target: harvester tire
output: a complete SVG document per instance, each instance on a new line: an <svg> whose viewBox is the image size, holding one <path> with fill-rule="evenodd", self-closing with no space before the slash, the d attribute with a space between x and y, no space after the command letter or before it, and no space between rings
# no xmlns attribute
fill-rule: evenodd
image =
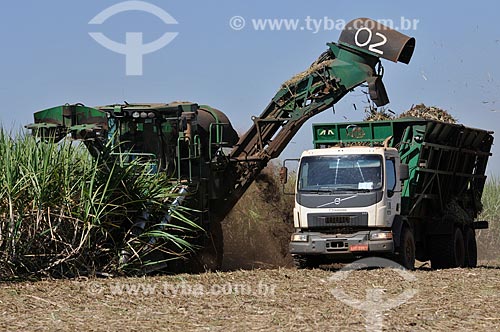
<svg viewBox="0 0 500 332"><path fill-rule="evenodd" d="M223 253L223 232L221 222L215 222L210 225L209 237L206 241L205 247L197 251L190 259L189 266L190 264L189 272L196 273L201 273L209 271L216 271L222 269Z"/></svg>

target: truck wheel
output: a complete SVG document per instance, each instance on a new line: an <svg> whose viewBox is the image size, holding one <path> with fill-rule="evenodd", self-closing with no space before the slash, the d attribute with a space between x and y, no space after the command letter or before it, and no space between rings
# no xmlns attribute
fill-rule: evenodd
<svg viewBox="0 0 500 332"><path fill-rule="evenodd" d="M453 233L449 236L436 236L431 239L430 244L431 266L435 269L439 269L461 267L465 266L465 249L463 233L460 228L456 227Z"/></svg>
<svg viewBox="0 0 500 332"><path fill-rule="evenodd" d="M311 255L293 255L293 257L294 263L297 269L309 269L318 268L322 263L323 262L321 256Z"/></svg>
<svg viewBox="0 0 500 332"><path fill-rule="evenodd" d="M398 258L399 263L405 268L409 270L413 270L415 263L415 254L416 250L414 237L412 232L408 227L404 227L402 231L401 238L401 243L398 252L399 255Z"/></svg>
<svg viewBox="0 0 500 332"><path fill-rule="evenodd" d="M465 266L468 267L473 268L477 267L477 245L476 241L475 232L473 228L467 227L465 231L465 237L464 241L465 247Z"/></svg>

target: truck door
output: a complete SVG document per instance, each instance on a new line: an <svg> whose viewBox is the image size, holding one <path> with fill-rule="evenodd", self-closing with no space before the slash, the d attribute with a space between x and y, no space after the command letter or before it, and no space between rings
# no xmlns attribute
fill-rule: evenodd
<svg viewBox="0 0 500 332"><path fill-rule="evenodd" d="M388 156L385 163L385 193L387 205L387 213L385 218L385 222L386 226L391 226L395 216L399 214L401 199L401 187L398 178L397 170L399 166L398 160L394 157Z"/></svg>

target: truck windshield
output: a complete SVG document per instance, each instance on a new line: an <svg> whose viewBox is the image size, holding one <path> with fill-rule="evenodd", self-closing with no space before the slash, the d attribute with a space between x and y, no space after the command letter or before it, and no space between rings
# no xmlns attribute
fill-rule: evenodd
<svg viewBox="0 0 500 332"><path fill-rule="evenodd" d="M375 155L336 155L332 156L311 156L303 157L301 161L299 172L298 190L319 192L326 191L362 191L377 190L382 188L382 160L381 156Z"/></svg>

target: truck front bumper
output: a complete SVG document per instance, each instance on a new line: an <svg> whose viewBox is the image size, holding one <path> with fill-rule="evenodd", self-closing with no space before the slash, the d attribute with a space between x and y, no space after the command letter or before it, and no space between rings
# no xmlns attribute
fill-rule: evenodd
<svg viewBox="0 0 500 332"><path fill-rule="evenodd" d="M353 256L368 255L371 253L394 253L394 243L392 239L386 239L370 240L370 236L373 231L360 231L353 234L326 234L315 232L305 232L295 233L294 235L300 234L301 241L291 241L289 246L291 255L321 255L344 256Z"/></svg>

